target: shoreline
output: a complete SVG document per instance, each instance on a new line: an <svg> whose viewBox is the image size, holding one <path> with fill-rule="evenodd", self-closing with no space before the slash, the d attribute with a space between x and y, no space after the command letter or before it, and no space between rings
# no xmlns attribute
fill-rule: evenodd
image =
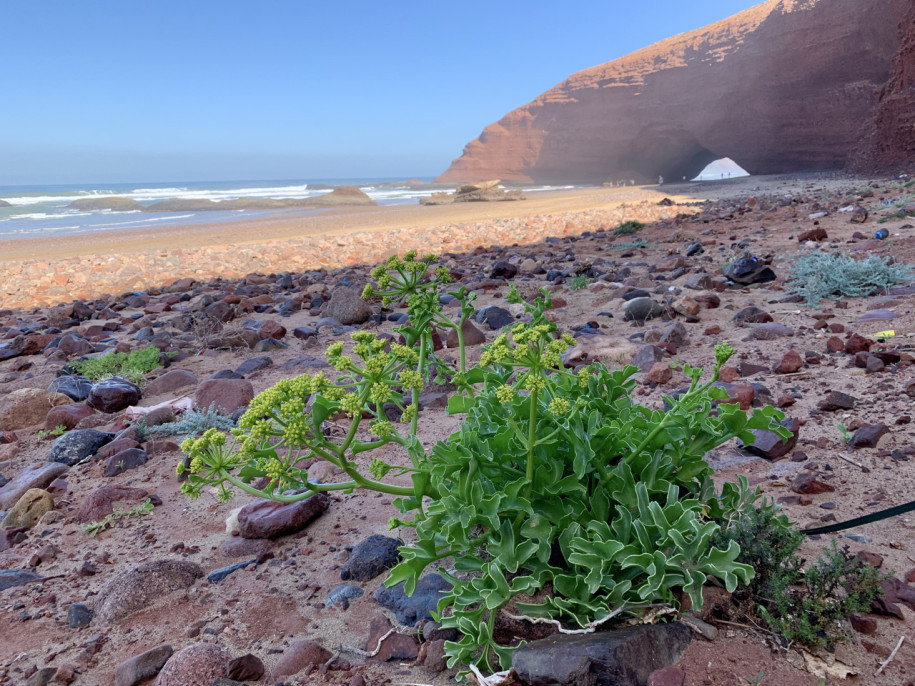
<svg viewBox="0 0 915 686"><path fill-rule="evenodd" d="M220 278L239 278L253 272L299 272L377 262L410 249L434 253L471 251L478 246L524 244L555 236L612 227L631 218L647 223L671 219L679 213L697 212L695 205L706 200L780 192L803 192L808 184L849 186L854 178L791 177L748 177L721 182L691 182L662 186L612 188L596 187L530 193L524 201L486 202L439 206L410 205L332 208L318 214L137 230L122 230L94 234L8 240L0 244L0 309L22 309L164 286L184 277L202 281ZM673 206L659 206L662 198L671 198Z"/></svg>

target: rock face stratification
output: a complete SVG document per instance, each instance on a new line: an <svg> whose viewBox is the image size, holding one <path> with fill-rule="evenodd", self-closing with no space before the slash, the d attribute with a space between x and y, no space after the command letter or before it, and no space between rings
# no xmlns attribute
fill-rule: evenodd
<svg viewBox="0 0 915 686"><path fill-rule="evenodd" d="M912 0L770 0L723 21L666 40L619 59L580 72L485 129L436 181L454 183L490 178L537 183L593 183L632 178L643 180L692 178L715 158L730 157L752 174L844 168L858 152L861 139L878 103L885 104L883 119L896 118L896 92L912 87L911 49L907 58L901 52L904 34L899 27L910 11ZM881 95L891 76L901 72L898 85Z"/></svg>

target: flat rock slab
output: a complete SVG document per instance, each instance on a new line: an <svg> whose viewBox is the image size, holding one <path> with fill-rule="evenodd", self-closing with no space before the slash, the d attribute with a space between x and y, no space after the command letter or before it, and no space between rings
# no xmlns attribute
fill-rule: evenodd
<svg viewBox="0 0 915 686"><path fill-rule="evenodd" d="M675 664L689 645L693 632L683 624L672 623L661 625L645 625L585 635L557 635L529 643L516 650L512 659L512 666L522 682L529 686L644 686L652 672Z"/></svg>
<svg viewBox="0 0 915 686"><path fill-rule="evenodd" d="M27 570L15 569L9 569L7 570L0 570L0 591L17 586L23 585L41 579L39 575Z"/></svg>
<svg viewBox="0 0 915 686"><path fill-rule="evenodd" d="M96 614L102 622L116 622L155 603L173 591L187 588L205 574L199 565L188 561L171 559L162 559L138 564L112 577L100 590L95 605Z"/></svg>
<svg viewBox="0 0 915 686"><path fill-rule="evenodd" d="M29 490L33 488L46 488L57 478L68 471L68 465L54 462L42 462L27 466L18 473L10 481L0 488L0 510L7 510L11 507Z"/></svg>

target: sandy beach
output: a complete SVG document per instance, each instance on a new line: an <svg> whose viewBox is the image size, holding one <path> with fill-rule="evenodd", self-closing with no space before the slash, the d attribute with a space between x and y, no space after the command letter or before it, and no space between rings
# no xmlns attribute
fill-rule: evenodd
<svg viewBox="0 0 915 686"><path fill-rule="evenodd" d="M722 181L619 188L597 187L529 193L525 201L468 203L440 206L384 206L333 208L317 214L282 214L265 219L3 241L0 245L0 308L25 308L163 286L183 277L201 280L241 277L250 272L275 273L368 264L409 249L438 253L471 250L479 246L525 244L553 236L611 227L630 219L646 222L671 219L679 213L695 212L702 201L775 193L798 194L813 183L826 190L832 185L864 184L868 180L818 175L801 177L794 176L752 177ZM672 206L658 205L663 198L671 198Z"/></svg>

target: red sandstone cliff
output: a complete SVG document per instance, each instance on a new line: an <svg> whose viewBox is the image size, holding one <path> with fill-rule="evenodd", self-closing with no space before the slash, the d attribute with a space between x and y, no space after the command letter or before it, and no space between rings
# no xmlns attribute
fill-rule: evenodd
<svg viewBox="0 0 915 686"><path fill-rule="evenodd" d="M901 46L892 61L890 76L886 84L878 91L878 101L866 126L865 133L857 155L849 161L848 168L857 171L906 169L915 165L915 2L899 26L899 34L901 38Z"/></svg>
<svg viewBox="0 0 915 686"><path fill-rule="evenodd" d="M692 177L715 158L730 157L753 174L841 168L849 161L878 100L879 90L889 79L891 61L900 49L899 22L911 8L912 0L770 0L723 21L669 39L609 63L580 72L485 129L437 181L456 182L493 178L522 181L591 183L624 178L650 179ZM901 81L912 87L911 52L903 61ZM894 106L887 104L885 118L899 117Z"/></svg>

